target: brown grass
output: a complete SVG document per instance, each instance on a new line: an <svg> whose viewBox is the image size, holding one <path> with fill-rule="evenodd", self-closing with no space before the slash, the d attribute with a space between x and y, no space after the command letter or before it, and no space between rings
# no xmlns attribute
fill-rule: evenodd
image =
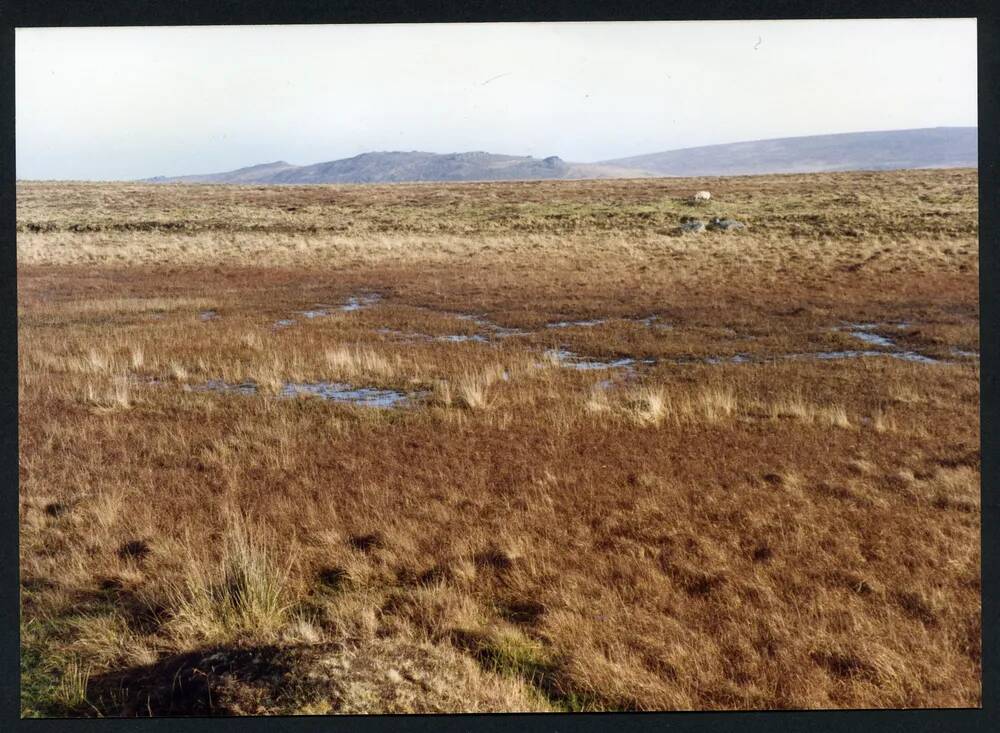
<svg viewBox="0 0 1000 733"><path fill-rule="evenodd" d="M424 711L685 709L972 706L981 704L978 359L951 355L953 349L978 350L976 174L962 170L723 179L269 188L22 183L18 185L20 501L25 714L149 714L108 692L126 687L172 713L203 710L201 698L169 703L154 691L183 664L217 652L236 662L214 700L230 714ZM389 410L277 395L288 381L328 381L413 393L412 405ZM786 356L866 347L836 326L873 321L900 345L949 362L919 365L884 357L821 361ZM263 692L241 652L297 674L327 669L336 692ZM746 232L677 237L672 232L692 190L714 194L697 215L728 215L751 224ZM654 358L629 370L574 370L544 357L557 346L593 359ZM208 380L258 385L254 395L201 391ZM366 291L383 295L381 303L349 313L336 307ZM526 334L508 336L458 314L478 315ZM595 318L602 324L549 330L545 323ZM301 310L330 305L330 316L307 320ZM752 363L705 363L740 354ZM441 339L480 333L482 342Z"/></svg>

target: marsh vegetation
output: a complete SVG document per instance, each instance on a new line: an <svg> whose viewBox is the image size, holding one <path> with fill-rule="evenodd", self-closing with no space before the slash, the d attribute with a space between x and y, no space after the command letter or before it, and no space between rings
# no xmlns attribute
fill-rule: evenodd
<svg viewBox="0 0 1000 733"><path fill-rule="evenodd" d="M974 706L981 704L979 371L977 177L973 169L712 179L287 187L23 183L18 185L19 412L23 715L99 715ZM713 194L695 213L745 221L746 229L681 236L674 230L702 188Z"/></svg>

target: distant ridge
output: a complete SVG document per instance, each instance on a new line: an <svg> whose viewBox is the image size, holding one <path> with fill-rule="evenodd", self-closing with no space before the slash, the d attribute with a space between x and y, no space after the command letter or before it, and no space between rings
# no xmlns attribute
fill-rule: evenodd
<svg viewBox="0 0 1000 733"><path fill-rule="evenodd" d="M444 154L414 151L368 152L349 158L299 166L281 160L220 173L142 179L154 183L282 184L373 183L435 181L481 181L651 177L660 176L712 176L978 166L977 127L942 127L919 129L849 133L771 139L679 149L593 163L569 163L556 156L539 159L529 156L498 155L480 151Z"/></svg>
<svg viewBox="0 0 1000 733"><path fill-rule="evenodd" d="M557 156L538 159L528 156L498 155L479 151L446 154L392 151L364 153L350 158L297 167L282 161L254 166L223 173L144 179L149 182L176 183L242 183L287 184L376 183L418 181L460 181L529 180L575 178L647 177L655 174L613 165L567 163Z"/></svg>
<svg viewBox="0 0 1000 733"><path fill-rule="evenodd" d="M606 161L601 164L641 168L659 175L682 176L706 176L820 172L950 167L976 167L978 159L977 127L938 127L921 129L849 133L782 138L688 148L635 156Z"/></svg>

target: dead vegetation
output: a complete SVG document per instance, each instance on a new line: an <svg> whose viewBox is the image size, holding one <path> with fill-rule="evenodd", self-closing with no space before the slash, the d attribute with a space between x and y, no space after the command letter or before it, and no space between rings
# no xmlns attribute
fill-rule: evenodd
<svg viewBox="0 0 1000 733"><path fill-rule="evenodd" d="M972 706L981 704L979 375L978 348L976 176L968 170L731 179L295 188L18 184L19 405L23 714L112 715ZM286 383L328 381L416 395L404 408L380 409L282 393ZM701 234L695 243L662 232L698 188L713 190L707 213L749 221L747 232ZM914 363L883 356L837 359L783 358L858 348L845 323L874 323L876 332L942 362ZM626 367L581 369L544 353L560 347L592 360L636 359ZM340 311L355 295L381 293L376 305ZM546 323L595 320L604 322L546 329ZM211 379L235 388L205 392Z"/></svg>

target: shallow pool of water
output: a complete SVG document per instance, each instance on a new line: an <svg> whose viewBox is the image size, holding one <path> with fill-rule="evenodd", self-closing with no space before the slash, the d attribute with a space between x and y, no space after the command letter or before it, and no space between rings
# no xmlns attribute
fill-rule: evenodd
<svg viewBox="0 0 1000 733"><path fill-rule="evenodd" d="M467 334L449 334L436 337L436 340L459 343L464 342L488 342L489 338L485 335L479 334L465 335Z"/></svg>
<svg viewBox="0 0 1000 733"><path fill-rule="evenodd" d="M884 336L865 330L853 330L848 332L851 336L868 344L876 346L880 346L886 348L891 348L895 347L894 341Z"/></svg>
<svg viewBox="0 0 1000 733"><path fill-rule="evenodd" d="M358 296L351 296L344 304L340 306L340 310L349 312L358 310L375 305L383 298L380 294L375 293L371 294L366 294Z"/></svg>
<svg viewBox="0 0 1000 733"><path fill-rule="evenodd" d="M323 306L317 305L313 309L297 312L307 319L311 319L329 316L331 306Z"/></svg>
<svg viewBox="0 0 1000 733"><path fill-rule="evenodd" d="M314 395L332 401L341 402L370 407L386 408L400 406L410 399L412 395L395 390L370 388L357 388L345 383L327 382L313 382L309 383L286 383L278 395L282 397L293 397L301 395Z"/></svg>
<svg viewBox="0 0 1000 733"><path fill-rule="evenodd" d="M201 392L205 391L231 394L252 395L256 394L258 390L257 384L251 381L235 384L228 383L222 380L212 379L201 385L194 385L190 387L191 391Z"/></svg>
<svg viewBox="0 0 1000 733"><path fill-rule="evenodd" d="M911 351L887 351L865 350L843 350L825 352L790 354L782 357L788 359L805 359L828 360L873 357L889 357L905 361L928 364L940 363L939 360Z"/></svg>
<svg viewBox="0 0 1000 733"><path fill-rule="evenodd" d="M592 319L590 320L562 321L547 323L544 327L551 329L559 329L573 327L590 327L602 324L607 321L604 319Z"/></svg>
<svg viewBox="0 0 1000 733"><path fill-rule="evenodd" d="M737 354L730 356L714 356L706 357L704 361L709 364L720 364L724 363L743 364L751 362L753 360L747 355Z"/></svg>
<svg viewBox="0 0 1000 733"><path fill-rule="evenodd" d="M290 398L302 395L312 395L333 401L354 404L363 406L384 408L401 406L417 395L396 390L371 388L360 388L344 383L319 381L319 382L285 383L278 393L279 397ZM258 385L251 381L240 383L228 383L222 380L210 380L203 384L191 386L191 391L202 392L211 392L250 396L259 393Z"/></svg>
<svg viewBox="0 0 1000 733"><path fill-rule="evenodd" d="M637 360L629 357L607 360L601 360L584 357L565 349L550 349L545 352L546 357L554 360L564 367L580 370L591 370L610 369L631 368L638 364L652 364L656 361L652 359Z"/></svg>

